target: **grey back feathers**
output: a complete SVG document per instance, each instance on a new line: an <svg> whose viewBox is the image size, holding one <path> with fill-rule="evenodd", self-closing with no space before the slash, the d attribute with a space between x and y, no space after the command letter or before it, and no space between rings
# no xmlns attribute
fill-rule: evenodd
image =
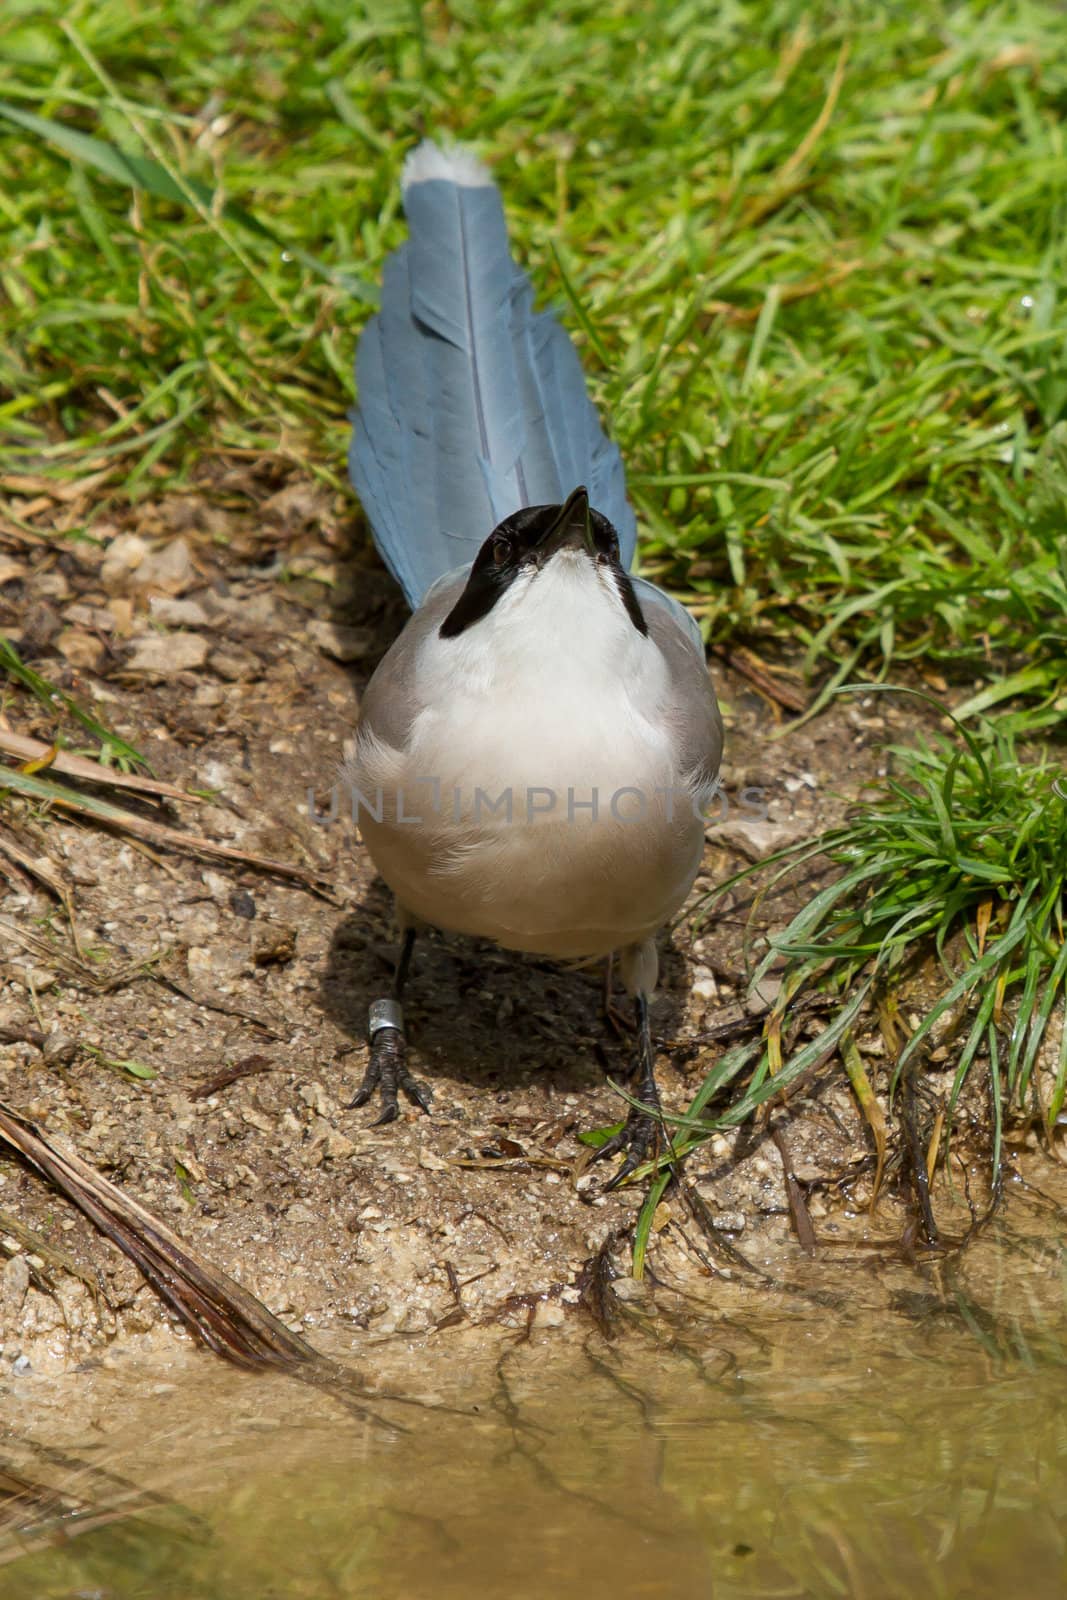
<svg viewBox="0 0 1067 1600"><path fill-rule="evenodd" d="M636 531L618 448L606 438L588 396L577 352L553 314L534 312L532 283L511 258L500 195L485 169L463 150L446 151L426 141L409 157L404 176L404 197L411 238L386 262L380 311L362 331L356 361L358 401L349 456L350 475L371 524L377 548L414 608L438 577L470 562L495 525L525 505L561 503L576 486L586 484L592 505L616 527L624 567L633 560Z"/></svg>

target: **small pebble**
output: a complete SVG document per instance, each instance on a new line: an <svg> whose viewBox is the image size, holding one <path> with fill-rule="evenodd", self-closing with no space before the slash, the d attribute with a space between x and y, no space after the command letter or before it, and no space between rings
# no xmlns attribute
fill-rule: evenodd
<svg viewBox="0 0 1067 1600"><path fill-rule="evenodd" d="M256 918L257 910L253 896L246 889L237 889L230 896L230 909L237 917L249 920Z"/></svg>
<svg viewBox="0 0 1067 1600"><path fill-rule="evenodd" d="M77 1041L58 1029L53 1029L45 1038L42 1049L42 1053L46 1062L50 1065L68 1066L77 1055L79 1047Z"/></svg>
<svg viewBox="0 0 1067 1600"><path fill-rule="evenodd" d="M744 1214L738 1211L730 1211L713 1214L710 1219L711 1225L716 1231L731 1232L740 1232L744 1230L746 1223Z"/></svg>

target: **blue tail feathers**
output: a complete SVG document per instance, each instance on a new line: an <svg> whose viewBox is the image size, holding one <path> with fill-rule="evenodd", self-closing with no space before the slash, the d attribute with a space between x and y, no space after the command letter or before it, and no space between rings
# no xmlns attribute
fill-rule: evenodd
<svg viewBox="0 0 1067 1600"><path fill-rule="evenodd" d="M615 524L625 566L634 558L635 525L618 448L606 438L587 394L577 351L553 315L534 312L531 282L511 258L500 194L486 171L469 153L424 143L409 157L404 174L404 197L411 238L386 262L380 310L360 337L356 365L358 400L349 455L350 476L369 519L377 548L413 607L438 577L471 561L494 525L525 505L562 502L577 484L587 484L592 504Z"/></svg>

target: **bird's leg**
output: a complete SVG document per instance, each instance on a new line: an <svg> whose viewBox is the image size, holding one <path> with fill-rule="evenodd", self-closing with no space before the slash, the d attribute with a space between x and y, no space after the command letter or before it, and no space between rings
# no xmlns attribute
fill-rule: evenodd
<svg viewBox="0 0 1067 1600"><path fill-rule="evenodd" d="M594 1159L601 1160L621 1152L625 1153L625 1159L605 1188L610 1191L624 1182L639 1166L659 1153L662 1142L662 1116L659 1096L654 1074L654 1055L651 1037L647 995L639 994L635 998L638 1038L638 1052L633 1075L634 1098L641 1103L630 1108L623 1128L598 1149Z"/></svg>
<svg viewBox="0 0 1067 1600"><path fill-rule="evenodd" d="M602 1017L620 1039L632 1037L634 1025L630 1018L622 1013L614 1002L614 986L613 982L614 962L614 951L605 958L604 981L602 999Z"/></svg>
<svg viewBox="0 0 1067 1600"><path fill-rule="evenodd" d="M350 1108L367 1104L376 1090L380 1093L381 1113L373 1125L378 1126L395 1121L399 1114L398 1091L402 1090L408 1099L429 1113L432 1098L429 1089L414 1078L405 1066L406 1046L402 1002L403 992L410 965L416 932L414 926L405 926L393 983L391 998L372 1002L369 1011L369 1059L367 1069L360 1087L349 1103Z"/></svg>
<svg viewBox="0 0 1067 1600"><path fill-rule="evenodd" d="M623 1152L625 1159L606 1187L609 1191L621 1184L641 1165L659 1154L664 1143L671 1142L664 1136L662 1112L654 1071L655 1062L649 1015L649 997L657 978L658 961L654 943L650 940L643 945L630 947L622 952L621 969L627 988L634 996L637 1026L637 1056L633 1072L634 1098L641 1104L630 1107L624 1127L596 1151L596 1161Z"/></svg>

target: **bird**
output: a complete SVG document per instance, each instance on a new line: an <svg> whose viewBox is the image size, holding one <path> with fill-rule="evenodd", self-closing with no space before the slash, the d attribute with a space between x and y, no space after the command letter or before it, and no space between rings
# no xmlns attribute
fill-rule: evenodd
<svg viewBox="0 0 1067 1600"><path fill-rule="evenodd" d="M608 439L588 394L577 349L554 312L535 309L533 284L511 255L502 197L488 170L469 149L425 140L407 156L401 182L409 238L385 261L380 307L359 335L348 469L378 551L411 607L411 615L369 680L343 774L362 842L394 898L401 943L391 993L370 1005L368 1065L352 1106L380 1098L379 1124L397 1119L400 1094L428 1112L432 1093L408 1068L404 998L416 935L427 926L572 964L615 959L634 1010L633 1090L626 1119L597 1155L622 1157L607 1188L616 1187L667 1145L648 1009L658 978L657 935L683 906L702 860L705 808L717 785L724 732L699 628L680 602L632 572L637 533L619 447Z"/></svg>

